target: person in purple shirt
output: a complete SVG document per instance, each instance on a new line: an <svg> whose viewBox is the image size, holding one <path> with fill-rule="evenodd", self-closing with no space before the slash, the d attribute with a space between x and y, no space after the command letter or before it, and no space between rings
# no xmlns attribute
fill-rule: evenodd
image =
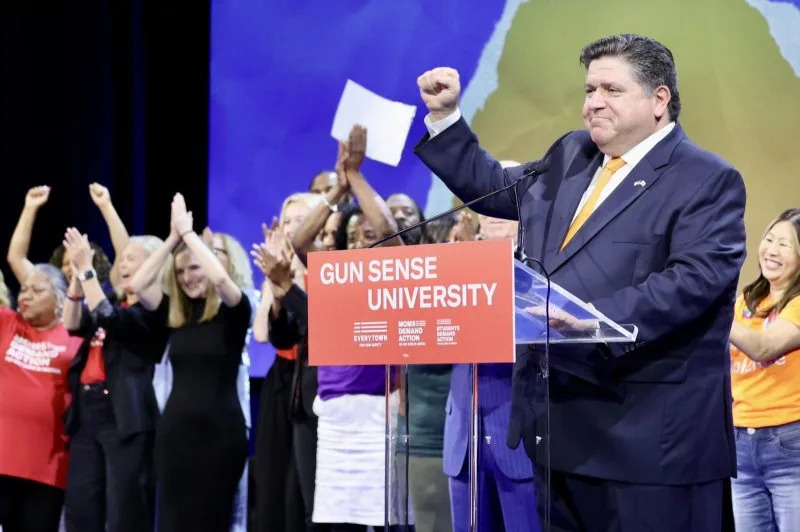
<svg viewBox="0 0 800 532"><path fill-rule="evenodd" d="M313 512L314 529L322 531L365 530L371 525L377 532L383 530L384 517L385 403L385 366L321 366L317 372L317 392L313 402L313 412L317 417L317 455ZM366 150L366 130L357 126L352 131L347 145L341 145L337 171L358 202L358 207L349 208L341 215L338 232L348 238L337 238L348 249L363 248L397 230L397 225L385 203L359 171ZM254 250L255 262L273 284L275 299L270 314L270 342L277 347L299 343L302 351L307 352L307 298L303 290L292 282L291 267L287 256L279 251L283 246L265 243ZM301 227L297 233L318 234L327 217L309 215L305 224L318 227ZM402 245L400 238L393 238L383 245ZM299 353L298 359L306 355Z"/></svg>

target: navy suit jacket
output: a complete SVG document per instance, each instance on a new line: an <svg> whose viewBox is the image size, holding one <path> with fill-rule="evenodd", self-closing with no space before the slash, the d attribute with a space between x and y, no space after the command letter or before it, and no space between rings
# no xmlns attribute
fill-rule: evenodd
<svg viewBox="0 0 800 532"><path fill-rule="evenodd" d="M560 247L577 206L603 156L586 131L570 132L557 141L539 163L543 170L537 178L475 206L479 213L516 220L518 201L526 255L542 260L552 280L618 323L637 325L639 332L636 344L594 344L551 347L550 385L551 466L554 470L625 482L673 485L696 483L729 477L736 471L731 408L728 342L738 275L745 256L744 208L746 191L740 174L726 162L693 144L678 125L644 157L560 252ZM477 139L463 119L432 139L425 137L415 150L419 157L465 202L519 179L527 166L505 169L480 147ZM521 353L514 367L513 404L507 444L515 448L523 437L527 453L542 464L544 445L537 445L537 436L543 436L546 410L536 398L540 350Z"/></svg>
<svg viewBox="0 0 800 532"><path fill-rule="evenodd" d="M533 478L532 466L522 447L511 449L505 443L511 412L512 384L512 364L478 364L478 389L479 415L482 422L481 438L491 437L490 447L498 469L507 477L516 480L529 480ZM452 367L450 392L446 407L446 416L443 452L443 472L452 477L457 477L467 465L466 459L470 437L472 393L472 373L470 364L457 364Z"/></svg>

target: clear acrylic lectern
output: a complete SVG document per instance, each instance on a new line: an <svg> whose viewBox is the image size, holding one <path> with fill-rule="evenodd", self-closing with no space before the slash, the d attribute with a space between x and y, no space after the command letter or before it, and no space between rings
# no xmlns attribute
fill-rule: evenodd
<svg viewBox="0 0 800 532"><path fill-rule="evenodd" d="M614 323L588 303L584 302L520 261L514 260L515 306L515 341L516 345L547 344L635 342L638 331L634 325ZM414 434L409 435L408 401L408 366L387 366L386 427L386 526L394 526L393 530L408 530L415 523L412 498L409 492L409 452ZM479 498L481 424L478 391L480 364L471 364L472 383L471 402L469 406L470 422L470 438L467 459L470 483L469 522L471 531L477 531L478 512L481 505ZM549 404L549 362L546 358L539 372L535 400ZM537 497L550 497L547 476L542 480L546 493L537 493ZM550 437L548 432L540 443L549 447ZM505 441L494 441L491 445L505 445ZM544 463L543 469L549 472L549 463ZM542 530L546 530L546 523L541 523ZM416 532L429 532L418 528ZM549 426L549 420L545 420L545 426ZM545 448L545 457L550 455Z"/></svg>

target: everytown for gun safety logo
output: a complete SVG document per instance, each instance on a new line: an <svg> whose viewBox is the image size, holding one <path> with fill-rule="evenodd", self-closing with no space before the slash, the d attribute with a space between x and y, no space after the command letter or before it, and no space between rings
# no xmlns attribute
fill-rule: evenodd
<svg viewBox="0 0 800 532"><path fill-rule="evenodd" d="M384 343L388 341L388 326L387 321L372 321L368 322L355 322L353 326L353 338L355 343L360 347L364 348L381 347Z"/></svg>

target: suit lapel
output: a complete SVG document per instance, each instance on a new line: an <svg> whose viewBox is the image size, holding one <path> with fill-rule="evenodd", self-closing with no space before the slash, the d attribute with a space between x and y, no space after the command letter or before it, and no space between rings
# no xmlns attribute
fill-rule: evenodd
<svg viewBox="0 0 800 532"><path fill-rule="evenodd" d="M658 170L668 164L670 156L679 142L686 137L677 123L672 132L649 152L617 187L608 198L603 201L561 252L559 248L567 231L566 225L562 230L559 225L558 239L554 234L548 242L546 268L551 275L581 249L599 232L656 182L663 172ZM560 204L562 200L560 190L555 212L565 217L571 217L577 207L577 203L588 185L588 181L577 194L577 199L572 206L574 198L564 199L565 206ZM597 167L595 163L586 168L594 172ZM559 210L562 206L567 209L571 206L571 210ZM575 194L575 190L569 189L569 194Z"/></svg>
<svg viewBox="0 0 800 532"><path fill-rule="evenodd" d="M581 198L591 181L593 175L602 161L602 154L598 150L593 157L581 165L582 169L566 178L564 180L559 188L553 210L552 221L545 239L545 267L549 273L553 268L552 262L556 257L560 248Z"/></svg>

